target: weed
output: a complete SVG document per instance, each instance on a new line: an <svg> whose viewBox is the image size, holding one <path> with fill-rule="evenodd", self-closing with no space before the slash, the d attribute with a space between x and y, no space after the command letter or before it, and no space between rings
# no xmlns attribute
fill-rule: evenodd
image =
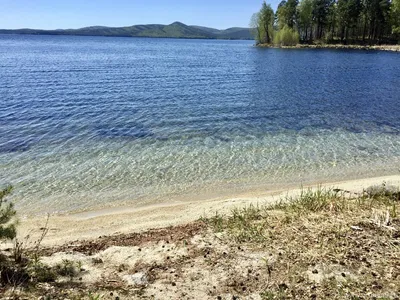
<svg viewBox="0 0 400 300"><path fill-rule="evenodd" d="M91 300L99 300L103 297L99 294L95 295L90 292L88 294L88 299Z"/></svg>
<svg viewBox="0 0 400 300"><path fill-rule="evenodd" d="M65 277L69 277L72 282L73 278L79 275L81 271L81 262L76 262L66 259L63 260L63 261L55 266L54 269L57 275Z"/></svg>
<svg viewBox="0 0 400 300"><path fill-rule="evenodd" d="M28 272L31 278L36 282L54 282L56 279L57 275L53 269L48 266L45 265L38 260L36 261L32 261L30 265L28 267Z"/></svg>
<svg viewBox="0 0 400 300"><path fill-rule="evenodd" d="M348 204L343 192L337 190L318 187L317 189L312 189L310 188L301 190L300 195L295 197L291 196L287 196L279 201L279 202L270 206L269 209L272 210L276 209L285 211L290 212L302 213L313 212L317 212L325 210L330 211L341 211L347 208L347 204Z"/></svg>

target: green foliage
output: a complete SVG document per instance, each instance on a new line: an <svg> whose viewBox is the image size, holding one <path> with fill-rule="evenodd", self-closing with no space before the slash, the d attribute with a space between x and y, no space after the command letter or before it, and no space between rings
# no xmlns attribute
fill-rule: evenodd
<svg viewBox="0 0 400 300"><path fill-rule="evenodd" d="M260 17L258 12L252 15L249 25L251 34L255 40L256 40L257 44L261 43L261 34L259 25L259 21Z"/></svg>
<svg viewBox="0 0 400 300"><path fill-rule="evenodd" d="M57 264L54 268L55 273L60 276L69 277L71 281L72 279L80 274L82 265L81 262L77 262L66 259L65 259L61 262L63 263Z"/></svg>
<svg viewBox="0 0 400 300"><path fill-rule="evenodd" d="M303 0L299 3L298 10L298 16L299 28L301 28L302 40L309 40L309 37L311 33L312 32L311 27L313 20L313 0Z"/></svg>
<svg viewBox="0 0 400 300"><path fill-rule="evenodd" d="M285 26L275 34L274 39L274 44L278 46L294 46L298 44L299 42L299 36L298 32L293 29L292 29L287 26Z"/></svg>
<svg viewBox="0 0 400 300"><path fill-rule="evenodd" d="M88 294L88 299L91 300L97 300L101 299L101 295L99 294L95 295L90 292Z"/></svg>
<svg viewBox="0 0 400 300"><path fill-rule="evenodd" d="M216 213L216 215L208 219L203 219L203 221L207 223L217 232L225 231L238 242L263 242L266 238L264 234L265 224L267 221L268 210L264 207L250 205L243 208L237 208L233 209L230 216L223 216Z"/></svg>
<svg viewBox="0 0 400 300"><path fill-rule="evenodd" d="M27 266L28 273L33 281L38 282L53 282L56 280L57 276L56 272L50 267L46 265L45 265L39 260L34 260Z"/></svg>
<svg viewBox="0 0 400 300"><path fill-rule="evenodd" d="M16 234L16 227L17 223L15 219L16 211L15 211L13 203L7 202L6 197L10 194L12 190L12 186L10 186L0 191L0 239L11 239L15 238Z"/></svg>
<svg viewBox="0 0 400 300"><path fill-rule="evenodd" d="M336 211L341 211L347 207L346 204L347 204L346 200L341 192L336 190L319 188L317 189L302 189L300 195L293 197L287 197L282 200L270 208L274 209L278 209L287 211L300 212L317 212L325 210Z"/></svg>
<svg viewBox="0 0 400 300"><path fill-rule="evenodd" d="M273 10L270 5L269 3L268 6L264 0L262 7L259 13L259 26L261 29L261 38L262 42L266 43L270 43L272 40L273 25L274 19L274 14Z"/></svg>
<svg viewBox="0 0 400 300"><path fill-rule="evenodd" d="M400 0L392 0L391 12L392 28L392 34L394 34L400 42Z"/></svg>
<svg viewBox="0 0 400 300"><path fill-rule="evenodd" d="M396 40L400 42L400 0L299 0L284 0L279 3L272 26L281 36L272 38L275 44L281 45L288 41L290 36L285 28L291 29L295 31L299 34L299 40L303 43L335 43L340 42L345 44L349 42L356 44L370 44L395 43ZM270 43L266 34L262 17L260 17L259 34L257 37L258 42L265 43ZM258 15L263 16L262 12L269 5L264 2L262 8Z"/></svg>
<svg viewBox="0 0 400 300"><path fill-rule="evenodd" d="M294 29L297 23L297 19L298 17L297 12L298 0L282 0L278 6L277 12L278 26L280 30L286 26L287 26L292 29Z"/></svg>

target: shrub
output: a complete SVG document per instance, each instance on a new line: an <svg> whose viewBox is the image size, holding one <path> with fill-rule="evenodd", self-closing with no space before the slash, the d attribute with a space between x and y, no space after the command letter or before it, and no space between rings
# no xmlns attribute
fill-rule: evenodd
<svg viewBox="0 0 400 300"><path fill-rule="evenodd" d="M82 266L81 262L76 262L66 259L64 259L61 263L57 264L54 268L56 274L65 277L69 277L72 282L72 279L78 275L79 275L82 270Z"/></svg>
<svg viewBox="0 0 400 300"><path fill-rule="evenodd" d="M16 227L17 223L15 219L16 211L15 211L13 203L7 202L6 197L10 194L12 190L12 186L10 186L0 191L0 240L5 239L14 239L16 235Z"/></svg>
<svg viewBox="0 0 400 300"><path fill-rule="evenodd" d="M297 31L286 26L281 29L282 30L277 31L275 35L274 36L274 44L280 46L294 46L298 44L299 42L299 35Z"/></svg>

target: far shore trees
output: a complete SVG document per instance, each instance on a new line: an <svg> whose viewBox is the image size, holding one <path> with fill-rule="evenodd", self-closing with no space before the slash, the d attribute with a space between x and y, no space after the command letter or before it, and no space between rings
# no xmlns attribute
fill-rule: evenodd
<svg viewBox="0 0 400 300"><path fill-rule="evenodd" d="M331 43L354 44L393 44L400 43L400 0L283 0L279 4L275 13L269 4L264 1L259 12L254 14L251 20L251 26L254 30L256 42L263 44L294 45L298 43Z"/></svg>
<svg viewBox="0 0 400 300"><path fill-rule="evenodd" d="M267 43L267 44L271 43L273 38L274 22L274 14L273 10L269 4L267 5L265 1L263 1L260 11L254 14L253 15L250 22L250 26L253 31L253 34L258 44L263 43Z"/></svg>

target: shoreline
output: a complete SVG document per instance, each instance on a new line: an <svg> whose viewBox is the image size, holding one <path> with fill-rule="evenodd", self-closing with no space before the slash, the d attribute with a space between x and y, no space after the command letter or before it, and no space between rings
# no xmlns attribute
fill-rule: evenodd
<svg viewBox="0 0 400 300"><path fill-rule="evenodd" d="M286 196L297 196L301 191L301 187L289 189L278 189L261 192L244 194L233 197L225 197L211 198L201 201L183 201L138 207L130 206L123 206L63 215L51 215L48 224L48 233L43 241L44 246L54 246L86 239L91 240L104 236L137 232L153 229L186 224L197 220L201 217L211 217L217 212L224 215L229 214L234 207L272 203ZM327 188L337 188L348 191L352 194L359 193L370 186L383 184L400 186L400 175L391 175L368 178L363 178L352 180L329 182L303 186L303 189L320 187ZM46 216L39 217L27 217L20 220L18 238L22 240L29 234L31 242L42 234L42 229L46 222Z"/></svg>
<svg viewBox="0 0 400 300"><path fill-rule="evenodd" d="M11 247L4 249L6 265L4 272L12 275L4 278L5 286L1 290L8 298L41 299L182 299L269 299L286 298L313 299L340 299L350 296L357 298L366 295L381 299L395 299L399 292L398 282L400 271L398 267L400 228L400 220L398 216L400 175L395 175L321 184L315 190L294 189L267 195L224 199L211 199L205 202L155 207L123 213L115 211L94 212L90 215L74 215L57 223L53 218L47 225L43 219L36 232L29 231L30 239L18 240L25 263L17 263ZM28 279L17 277L23 271ZM284 202L273 203L284 196ZM115 231L119 225L123 230ZM42 235L33 237L34 232Z"/></svg>
<svg viewBox="0 0 400 300"><path fill-rule="evenodd" d="M329 49L342 50L340 49L347 50L372 50L381 51L400 52L400 45L355 45L333 44L298 44L295 46L277 46L269 44L260 44L255 47L265 48L286 49Z"/></svg>

